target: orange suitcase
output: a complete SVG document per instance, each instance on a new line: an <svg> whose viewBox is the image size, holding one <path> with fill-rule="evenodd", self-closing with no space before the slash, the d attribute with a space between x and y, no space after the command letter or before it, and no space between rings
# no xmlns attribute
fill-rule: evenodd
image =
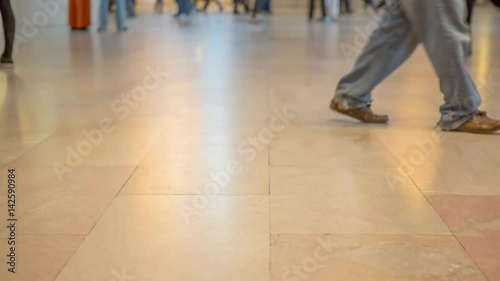
<svg viewBox="0 0 500 281"><path fill-rule="evenodd" d="M91 5L90 0L69 0L69 24L71 28L76 29L84 29L90 26L91 22Z"/></svg>

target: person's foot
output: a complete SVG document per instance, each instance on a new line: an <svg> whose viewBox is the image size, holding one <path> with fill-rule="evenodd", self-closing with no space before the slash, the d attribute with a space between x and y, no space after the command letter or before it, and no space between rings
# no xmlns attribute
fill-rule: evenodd
<svg viewBox="0 0 500 281"><path fill-rule="evenodd" d="M240 15L239 11L236 9L234 9L233 12L234 15Z"/></svg>
<svg viewBox="0 0 500 281"><path fill-rule="evenodd" d="M118 32L124 32L128 30L129 29L125 26L121 27L119 27L118 30Z"/></svg>
<svg viewBox="0 0 500 281"><path fill-rule="evenodd" d="M478 111L472 118L467 121L457 128L450 131L462 132L482 134L490 134L495 132L500 131L500 120L496 120L488 117L484 111Z"/></svg>
<svg viewBox="0 0 500 281"><path fill-rule="evenodd" d="M2 55L0 59L1 64L13 65L13 61L12 57L8 56L8 57L4 55Z"/></svg>
<svg viewBox="0 0 500 281"><path fill-rule="evenodd" d="M99 32L105 32L108 30L104 27L100 27L96 30Z"/></svg>
<svg viewBox="0 0 500 281"><path fill-rule="evenodd" d="M370 105L364 107L351 109L341 109L337 101L332 100L330 105L330 109L336 112L349 116L358 120L364 123L387 123L389 119L387 115L377 115L371 110Z"/></svg>
<svg viewBox="0 0 500 281"><path fill-rule="evenodd" d="M176 16L177 20L181 23L186 23L188 20L188 14L186 13L181 13L177 15Z"/></svg>

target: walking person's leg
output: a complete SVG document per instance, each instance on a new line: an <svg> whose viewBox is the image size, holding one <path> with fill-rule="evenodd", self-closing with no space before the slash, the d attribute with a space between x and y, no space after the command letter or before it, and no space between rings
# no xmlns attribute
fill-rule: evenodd
<svg viewBox="0 0 500 281"><path fill-rule="evenodd" d="M467 2L467 14L466 21L469 27L469 31L471 38L468 54L469 57L472 56L473 45L472 28L472 17L475 0L466 0Z"/></svg>
<svg viewBox="0 0 500 281"><path fill-rule="evenodd" d="M467 13L466 22L470 25L472 21L473 7L474 9L475 0L466 0L467 4Z"/></svg>
<svg viewBox="0 0 500 281"><path fill-rule="evenodd" d="M118 31L126 31L127 29L125 25L126 11L126 1L129 1L127 0L116 0L116 4L117 8L116 9L116 13L117 27Z"/></svg>
<svg viewBox="0 0 500 281"><path fill-rule="evenodd" d="M210 3L210 0L206 0L204 5L202 9L202 11L206 11Z"/></svg>
<svg viewBox="0 0 500 281"><path fill-rule="evenodd" d="M382 17L387 20L380 23L380 26L373 32L366 45L357 59L353 70L348 74L342 78L337 87L335 96L331 104L331 109L355 118L364 122L373 123L384 123L388 121L388 117L373 114L370 109L370 105L372 98L372 90L402 64L413 52L418 44L418 38L414 35L409 21L405 14L401 9L399 1L395 1L390 5L388 5L384 8ZM354 49L357 47L349 46Z"/></svg>
<svg viewBox="0 0 500 281"><path fill-rule="evenodd" d="M101 0L100 4L99 15L99 26L98 31L102 31L100 32L106 31L108 22L108 14L109 0Z"/></svg>
<svg viewBox="0 0 500 281"><path fill-rule="evenodd" d="M216 3L220 11L223 11L224 9L224 8L220 0L214 0Z"/></svg>
<svg viewBox="0 0 500 281"><path fill-rule="evenodd" d="M476 133L491 133L500 130L500 121L487 117L485 112L478 111L481 99L477 89L467 69L466 62L467 49L470 39L467 32L468 28L464 20L465 10L465 2L461 0L443 0L423 1L401 0L402 11L398 16L392 15L388 24L375 31L356 63L354 70L340 81L336 94L331 104L331 109L365 122L374 123L382 123L388 121L387 116L375 115L369 108L371 97L370 91L381 81L404 61L415 48L418 38L423 44L440 79L440 88L444 95L445 104L440 107L441 116L439 125L442 129ZM395 0L391 6L400 1Z"/></svg>
<svg viewBox="0 0 500 281"><path fill-rule="evenodd" d="M326 19L327 15L326 7L326 3L325 0L320 0L321 9L322 11L321 10L322 14L322 18L323 20Z"/></svg>
<svg viewBox="0 0 500 281"><path fill-rule="evenodd" d="M163 11L163 0L156 0L154 8L154 12L155 11L159 13L162 13Z"/></svg>
<svg viewBox="0 0 500 281"><path fill-rule="evenodd" d="M346 8L346 12L348 13L352 13L351 5L350 4L350 0L344 0Z"/></svg>
<svg viewBox="0 0 500 281"><path fill-rule="evenodd" d="M239 1L237 0L233 0L233 3L234 7L233 12L235 15L239 15L238 7Z"/></svg>
<svg viewBox="0 0 500 281"><path fill-rule="evenodd" d="M249 0L244 0L242 1L244 6L245 12L246 13L248 14L250 11Z"/></svg>
<svg viewBox="0 0 500 281"><path fill-rule="evenodd" d="M109 12L112 12L115 7L116 9L116 1L114 0L109 0L108 7Z"/></svg>
<svg viewBox="0 0 500 281"><path fill-rule="evenodd" d="M175 16L177 17L183 15L188 15L191 10L193 6L193 3L189 0L176 0L178 4L178 12Z"/></svg>
<svg viewBox="0 0 500 281"><path fill-rule="evenodd" d="M481 98L474 82L467 68L466 59L470 44L469 30L464 20L466 6L464 0L444 0L420 1L402 0L403 6L412 24L413 28L421 40L440 80L440 87L444 97L445 103L440 109L442 116L438 124L445 130L455 129L475 115L481 102Z"/></svg>
<svg viewBox="0 0 500 281"><path fill-rule="evenodd" d="M127 15L130 17L135 17L136 15L135 8L135 4L134 0L126 0L126 5Z"/></svg>
<svg viewBox="0 0 500 281"><path fill-rule="evenodd" d="M252 17L254 20L257 18L257 14L261 11L264 4L264 0L255 0L255 4L253 12Z"/></svg>
<svg viewBox="0 0 500 281"><path fill-rule="evenodd" d="M0 10L2 18L4 35L5 42L5 46L4 51L1 57L1 63L7 63L11 64L13 63L12 59L12 55L15 35L15 20L13 12L11 6L10 0L0 0Z"/></svg>
<svg viewBox="0 0 500 281"><path fill-rule="evenodd" d="M317 0L309 0L309 20L312 20L314 16L315 2Z"/></svg>
<svg viewBox="0 0 500 281"><path fill-rule="evenodd" d="M440 107L441 117L439 123L440 127L446 130L457 130L484 132L494 131L500 128L500 123L497 124L480 112L478 113L478 108L481 103L481 97L467 68L467 56L470 46L469 29L464 19L466 4L463 0L444 0L422 1L416 2L407 0L403 0L403 8L407 10L414 29L422 41L436 72L439 77L441 91L444 95L444 105ZM470 128L471 122L478 126L474 128Z"/></svg>

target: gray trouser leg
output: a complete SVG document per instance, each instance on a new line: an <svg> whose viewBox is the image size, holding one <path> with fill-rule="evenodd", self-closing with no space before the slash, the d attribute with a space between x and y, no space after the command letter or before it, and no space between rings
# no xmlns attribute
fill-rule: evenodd
<svg viewBox="0 0 500 281"><path fill-rule="evenodd" d="M401 9L399 1L395 1L385 6L383 13L380 19L378 28L374 31L360 55L357 59L353 70L348 74L342 78L337 87L335 99L340 103L340 107L345 108L356 108L363 107L370 103L372 90L376 86L402 64L414 51L419 41L412 31L409 20Z"/></svg>
<svg viewBox="0 0 500 281"><path fill-rule="evenodd" d="M459 126L470 118L476 111L481 102L481 98L469 73L466 66L466 60L470 39L464 19L466 12L464 0L418 0L392 0L384 12L385 17L389 13L389 20L382 21L380 26L374 33L355 64L354 70L341 80L337 89L335 99L340 102L341 107L348 108L362 107L369 103L372 89L408 58L415 48L418 42L422 42L440 79L440 88L444 95L445 104L440 109L442 115L439 124L444 130L450 130ZM402 11L398 13L391 12L397 7L401 7Z"/></svg>
<svg viewBox="0 0 500 281"><path fill-rule="evenodd" d="M444 96L445 104L440 107L441 117L439 123L440 127L446 130L455 129L475 114L481 102L481 98L473 80L467 68L467 59L470 46L470 38L469 29L464 20L467 11L465 1L461 0L439 0L425 1L401 0L402 5L414 29L424 46L440 79L440 88Z"/></svg>

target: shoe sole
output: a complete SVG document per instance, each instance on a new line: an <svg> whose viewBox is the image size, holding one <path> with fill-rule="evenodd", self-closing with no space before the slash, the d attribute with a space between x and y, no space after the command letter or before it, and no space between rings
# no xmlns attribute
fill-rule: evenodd
<svg viewBox="0 0 500 281"><path fill-rule="evenodd" d="M495 128L497 129L487 131L483 131L467 130L460 130L458 129L448 131L450 132L457 132L466 133L479 134L488 135L495 134L500 132L500 127Z"/></svg>

